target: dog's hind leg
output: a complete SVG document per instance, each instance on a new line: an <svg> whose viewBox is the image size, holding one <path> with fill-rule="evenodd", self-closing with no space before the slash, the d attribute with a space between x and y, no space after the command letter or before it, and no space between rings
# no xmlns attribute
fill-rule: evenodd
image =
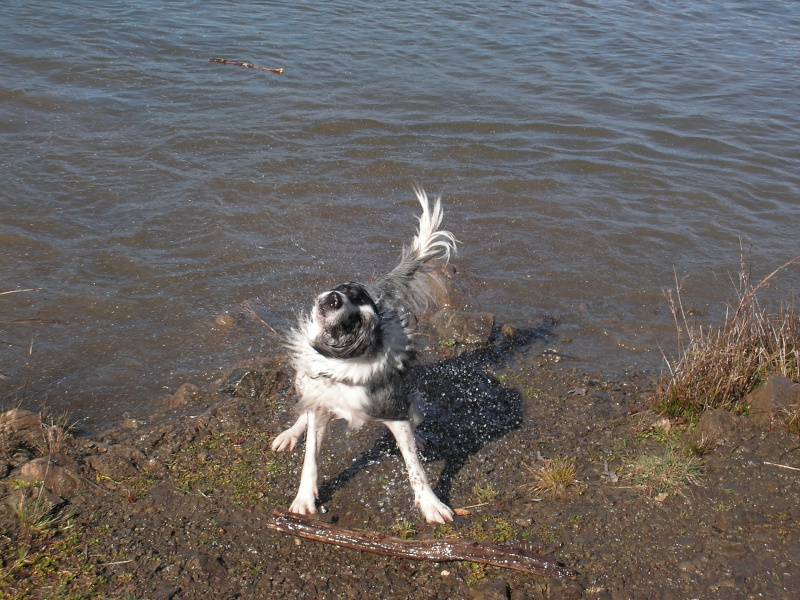
<svg viewBox="0 0 800 600"><path fill-rule="evenodd" d="M314 514L316 510L316 499L318 495L317 481L318 477L318 461L321 444L324 438L327 427L333 415L326 413L318 416L314 411L306 411L305 418L307 428L305 453L298 492L290 508L290 512L302 514Z"/></svg>
<svg viewBox="0 0 800 600"><path fill-rule="evenodd" d="M277 436L271 446L273 451L279 452L284 451L292 451L295 447L301 436L307 429L308 419L307 412L303 412L292 426Z"/></svg>
<svg viewBox="0 0 800 600"><path fill-rule="evenodd" d="M393 434L405 462L411 484L415 497L415 505L419 508L427 522L434 523L443 523L454 520L452 510L438 499L432 490L418 457L415 444L413 428L410 421L382 421Z"/></svg>

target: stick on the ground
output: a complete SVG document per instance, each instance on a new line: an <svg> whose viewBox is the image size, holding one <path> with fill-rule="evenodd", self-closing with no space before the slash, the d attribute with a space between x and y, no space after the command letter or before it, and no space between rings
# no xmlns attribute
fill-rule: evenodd
<svg viewBox="0 0 800 600"><path fill-rule="evenodd" d="M534 553L521 547L461 539L439 540L406 540L366 530L344 528L318 521L311 517L287 512L283 510L274 510L272 521L267 523L267 528L280 532L317 541L373 553L434 562L459 561L468 561L528 572L533 574L562 579L577 579L577 572L560 564L552 558Z"/></svg>
<svg viewBox="0 0 800 600"><path fill-rule="evenodd" d="M283 74L284 70L283 68L275 68L258 66L246 61L237 61L220 58L210 58L209 61L210 62L240 66L252 69L271 72L279 74Z"/></svg>

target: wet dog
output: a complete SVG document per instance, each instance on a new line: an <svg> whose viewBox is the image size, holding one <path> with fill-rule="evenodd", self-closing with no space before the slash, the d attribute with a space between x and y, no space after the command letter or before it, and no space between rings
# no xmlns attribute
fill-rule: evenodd
<svg viewBox="0 0 800 600"><path fill-rule="evenodd" d="M274 451L292 451L302 435L306 433L306 448L298 492L290 508L294 513L313 514L316 508L319 451L329 422L335 418L345 419L351 428L358 428L367 421L383 423L394 436L405 463L417 506L428 522L444 523L453 519L453 513L433 492L417 455L414 429L421 419L417 400L405 377L415 354L413 342L418 313L432 303L432 286L439 284L433 272L434 259L447 260L456 251L453 233L439 229L443 215L439 198L431 208L425 191L417 186L414 191L422 207L417 234L403 250L399 264L388 274L368 284L350 282L341 284L317 297L310 314L301 315L298 328L292 331L288 343L291 359L296 372L295 384L299 416L294 425L276 437L272 445Z"/></svg>

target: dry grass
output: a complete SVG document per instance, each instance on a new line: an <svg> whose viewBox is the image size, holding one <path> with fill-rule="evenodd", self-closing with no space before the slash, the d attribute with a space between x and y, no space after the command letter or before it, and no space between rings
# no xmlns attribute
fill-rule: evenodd
<svg viewBox="0 0 800 600"><path fill-rule="evenodd" d="M704 327L696 324L683 305L679 283L674 294L670 290L669 299L679 337L679 357L675 360L665 359L669 371L659 379L653 405L660 412L678 416L695 417L707 408L723 408L739 412L745 409L742 400L771 374L778 374L797 381L800 376L800 316L793 301L790 305L781 307L777 314L762 308L756 296L779 272L800 260L800 256L787 262L756 285L752 284L749 273L743 261L738 283L736 304L729 308L724 327Z"/></svg>
<svg viewBox="0 0 800 600"><path fill-rule="evenodd" d="M794 434L800 434L800 404L795 404L786 409L785 410L786 421L789 431Z"/></svg>
<svg viewBox="0 0 800 600"><path fill-rule="evenodd" d="M555 499L578 493L583 489L577 478L577 469L575 457L564 457L551 459L539 459L540 465L523 465L533 477L533 481L523 486L526 491L536 496L540 496L544 498Z"/></svg>

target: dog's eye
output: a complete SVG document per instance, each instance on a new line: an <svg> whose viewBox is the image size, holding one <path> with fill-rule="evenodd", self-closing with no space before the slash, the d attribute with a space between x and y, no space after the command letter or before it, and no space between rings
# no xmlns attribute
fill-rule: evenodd
<svg viewBox="0 0 800 600"><path fill-rule="evenodd" d="M331 292L327 297L325 302L330 308L334 309L338 309L342 306L342 302L341 298L339 294L335 292Z"/></svg>

